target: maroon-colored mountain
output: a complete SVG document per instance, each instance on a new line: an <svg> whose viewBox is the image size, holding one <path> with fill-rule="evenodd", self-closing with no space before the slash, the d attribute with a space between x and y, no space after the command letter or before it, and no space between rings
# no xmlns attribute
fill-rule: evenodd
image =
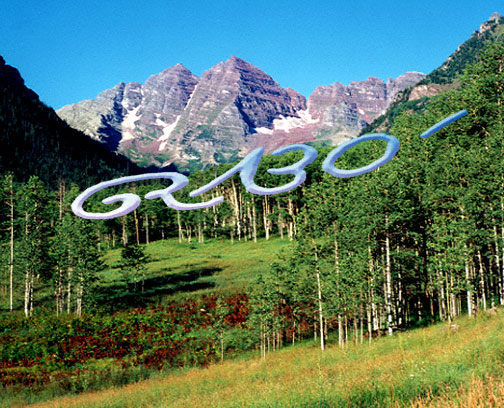
<svg viewBox="0 0 504 408"><path fill-rule="evenodd" d="M407 73L395 79L389 79L386 84L382 80L372 77L365 81L353 82L347 86L337 83L316 88L307 103L306 98L290 88L284 89L268 75L250 63L234 56L203 73L199 79L183 66L179 64L150 77L143 85L136 82L120 84L99 94L95 100L89 100L63 107L58 112L70 125L107 144L111 150L120 152L142 165L165 166L173 162L181 169L189 169L236 160L257 146L264 146L269 152L280 146L292 143L325 140L336 143L345 138L355 137L361 129L386 109L397 92L423 79L423 74Z"/></svg>

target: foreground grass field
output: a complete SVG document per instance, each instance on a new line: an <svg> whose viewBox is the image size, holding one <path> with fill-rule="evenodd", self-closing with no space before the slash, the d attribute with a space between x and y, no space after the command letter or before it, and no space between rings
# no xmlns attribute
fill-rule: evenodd
<svg viewBox="0 0 504 408"><path fill-rule="evenodd" d="M476 319L463 318L456 321L461 327L454 334L440 324L375 340L372 344L352 345L344 350L332 345L323 353L313 344L304 344L267 355L266 360L232 361L202 369L192 369L119 388L57 399L31 407L185 407L403 407L500 407L504 406L504 314L502 310L495 316L483 315Z"/></svg>

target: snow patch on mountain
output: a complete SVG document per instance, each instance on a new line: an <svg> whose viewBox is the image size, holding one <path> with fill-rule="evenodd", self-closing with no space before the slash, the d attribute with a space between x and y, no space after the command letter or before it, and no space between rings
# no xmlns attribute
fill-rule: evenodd
<svg viewBox="0 0 504 408"><path fill-rule="evenodd" d="M271 129L264 127L257 128L255 129L257 133L267 134L271 134L275 131L283 131L288 134L292 129L301 128L307 125L318 123L321 120L317 119L314 119L310 113L306 110L301 110L296 113L300 116L296 117L290 116L286 117L282 115L278 118L273 120L273 129Z"/></svg>
<svg viewBox="0 0 504 408"><path fill-rule="evenodd" d="M138 114L138 110L141 108L138 106L130 111L125 117L122 123L122 137L121 141L131 140L135 138L134 131L136 126L134 122L139 121L140 117Z"/></svg>
<svg viewBox="0 0 504 408"><path fill-rule="evenodd" d="M173 123L169 124L165 123L161 119L157 118L156 121L156 125L161 126L163 130L163 133L158 139L161 143L159 147L158 151L162 151L166 148L167 142L172 132L175 128L179 120L180 116L181 115L178 115Z"/></svg>

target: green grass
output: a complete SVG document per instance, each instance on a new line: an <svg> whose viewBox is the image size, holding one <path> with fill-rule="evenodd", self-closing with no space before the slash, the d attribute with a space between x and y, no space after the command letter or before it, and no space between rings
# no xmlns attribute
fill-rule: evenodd
<svg viewBox="0 0 504 408"><path fill-rule="evenodd" d="M140 298L131 294L132 282L128 287L120 266L121 248L106 251L102 258L106 268L98 274L93 291L97 302L95 306L100 307L106 303L117 304L115 310L142 305L142 303L162 303L167 300L192 297L211 293L226 295L245 291L259 273L269 268L271 263L278 259L278 253L292 243L287 238L283 240L275 237L269 240L261 239L256 243L252 241L236 240L232 243L227 239L210 239L201 244L196 241L179 243L176 238L157 241L142 246L150 259L145 272L146 284L146 293ZM53 308L53 288L49 283L38 287L36 295L38 305L49 309ZM0 297L0 309L8 310L8 297ZM17 309L21 307L22 293L18 292L15 297Z"/></svg>
<svg viewBox="0 0 504 408"><path fill-rule="evenodd" d="M257 274L267 269L277 258L280 250L289 246L291 242L287 239L273 238L269 240L260 240L255 243L235 240L233 244L228 240L208 240L204 243L188 242L179 243L177 239L154 242L144 247L146 253L150 259L146 271L146 279L152 281L154 285L156 278L161 284L160 288L167 289L166 282L163 286L163 278L174 278L167 283L173 286L171 293L165 290L161 293L170 293L167 297L176 296L181 293L195 295L214 293L228 294L242 291L250 285ZM121 249L106 252L104 259L107 267L100 275L100 287L104 288L116 285L122 280L123 276L120 267L120 257ZM187 285L180 285L181 279Z"/></svg>
<svg viewBox="0 0 504 408"><path fill-rule="evenodd" d="M246 361L230 361L203 369L190 369L123 387L57 399L35 406L40 407L225 407L345 407L468 406L504 406L504 339L502 335L504 328L504 316L502 311L495 317L483 316L476 319L462 318L457 321L461 329L456 333L444 330L441 324L380 339L371 344L351 345L344 349L332 344L323 354L314 343L307 343L268 354L265 361L257 358Z"/></svg>

